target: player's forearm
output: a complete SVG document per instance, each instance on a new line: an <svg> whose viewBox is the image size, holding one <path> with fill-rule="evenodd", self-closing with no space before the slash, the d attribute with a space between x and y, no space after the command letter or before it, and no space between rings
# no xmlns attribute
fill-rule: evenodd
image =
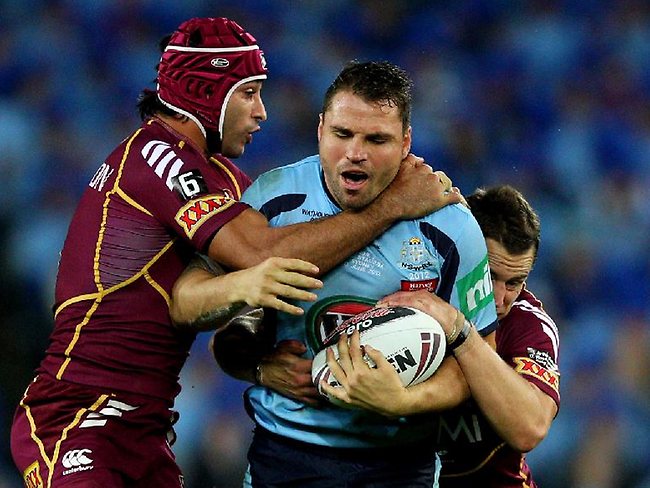
<svg viewBox="0 0 650 488"><path fill-rule="evenodd" d="M375 199L364 208L356 210L346 210L334 217L329 217L316 221L271 229L263 215L251 209L243 211L219 230L210 245L209 254L213 259L233 269L241 269L252 266L271 256L298 258L319 266L321 275L371 242L397 220L421 218L447 205L461 202L460 194L451 187L451 180L441 172L435 172L418 157L410 154L404 159L395 178Z"/></svg>
<svg viewBox="0 0 650 488"><path fill-rule="evenodd" d="M288 256L293 254L318 266L321 274L325 273L330 270L356 252L370 244L374 239L385 231L395 220L366 209L360 212L344 212L334 217L297 225L291 229L291 233L276 241L269 247L267 254Z"/></svg>
<svg viewBox="0 0 650 488"><path fill-rule="evenodd" d="M207 270L196 267L191 267L183 273L174 285L170 310L170 315L175 325L181 329L198 331L213 330L225 324L241 310L246 303L238 297L231 275L216 276Z"/></svg>
<svg viewBox="0 0 650 488"><path fill-rule="evenodd" d="M437 412L450 409L459 405L469 398L470 391L459 366L453 357L446 357L434 375L424 382L406 389L409 395L405 396L405 400L399 407L399 415L410 415L429 412Z"/></svg>
<svg viewBox="0 0 650 488"><path fill-rule="evenodd" d="M270 227L262 215L252 211L245 211L233 221L227 224L217 233L210 247L210 256L217 261L233 269L242 269L253 266L272 256L299 258L317 265L321 275L328 271L354 253L369 244L395 221L397 217L381 210L379 206L372 204L360 211L346 211L334 216L308 222L279 227Z"/></svg>
<svg viewBox="0 0 650 488"><path fill-rule="evenodd" d="M480 336L477 331L473 330L467 340L455 350L454 354L471 391L472 396L497 433L514 448L523 452L528 451L533 448L545 437L555 413L555 403L546 395L519 375L506 363L498 355Z"/></svg>

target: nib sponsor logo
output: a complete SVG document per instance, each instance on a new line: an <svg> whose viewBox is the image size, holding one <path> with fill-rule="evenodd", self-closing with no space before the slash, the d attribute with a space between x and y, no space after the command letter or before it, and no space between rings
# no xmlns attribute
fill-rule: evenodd
<svg viewBox="0 0 650 488"><path fill-rule="evenodd" d="M89 456L93 452L89 449L74 449L76 450L71 450L65 453L62 459L61 463L65 469L62 474L65 475L71 474L77 472L93 469L92 463L93 461Z"/></svg>
<svg viewBox="0 0 650 488"><path fill-rule="evenodd" d="M465 314L468 319L475 317L481 309L493 301L493 290L487 254L480 263L468 274L457 282L457 286L458 290L461 309Z"/></svg>

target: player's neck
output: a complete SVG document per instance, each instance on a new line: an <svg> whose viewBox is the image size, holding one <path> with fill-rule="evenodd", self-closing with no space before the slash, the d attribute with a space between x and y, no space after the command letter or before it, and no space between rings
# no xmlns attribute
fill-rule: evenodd
<svg viewBox="0 0 650 488"><path fill-rule="evenodd" d="M201 153L206 154L208 153L206 140L198 126L192 121L188 119L179 119L169 115L159 114L155 116L165 127L174 132L181 138L185 139L197 148Z"/></svg>

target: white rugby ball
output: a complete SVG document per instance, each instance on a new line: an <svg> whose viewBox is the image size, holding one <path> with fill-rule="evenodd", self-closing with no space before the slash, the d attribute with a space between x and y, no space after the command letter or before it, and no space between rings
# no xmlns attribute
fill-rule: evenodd
<svg viewBox="0 0 650 488"><path fill-rule="evenodd" d="M321 390L320 384L322 380L335 387L341 387L327 364L326 349L331 347L337 360L339 356L337 343L341 334L351 335L354 330L360 330L360 346L370 345L381 352L397 371L403 385L407 387L423 382L435 373L444 358L446 347L446 338L441 325L431 316L414 308L406 307L383 307L368 310L352 317L341 324L326 338L324 348L314 356L312 367L312 380L322 394L335 404L340 406L344 404Z"/></svg>

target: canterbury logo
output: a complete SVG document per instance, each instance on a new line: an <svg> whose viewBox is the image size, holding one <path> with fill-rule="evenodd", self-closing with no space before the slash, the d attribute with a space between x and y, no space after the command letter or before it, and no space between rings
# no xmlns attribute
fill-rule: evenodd
<svg viewBox="0 0 650 488"><path fill-rule="evenodd" d="M149 142L142 148L141 153L149 166L153 168L156 175L162 179L164 179L167 186L170 190L173 188L172 178L178 175L184 163L173 150L170 144L162 141L153 140Z"/></svg>
<svg viewBox="0 0 650 488"><path fill-rule="evenodd" d="M86 455L93 453L90 449L79 449L66 452L62 459L62 465L67 469L85 466L90 464L94 461Z"/></svg>
<svg viewBox="0 0 650 488"><path fill-rule="evenodd" d="M84 428L104 426L110 417L121 417L123 413L137 409L137 406L132 406L116 400L109 400L106 407L102 408L99 412L92 412L87 415L85 420L79 425L79 428Z"/></svg>

